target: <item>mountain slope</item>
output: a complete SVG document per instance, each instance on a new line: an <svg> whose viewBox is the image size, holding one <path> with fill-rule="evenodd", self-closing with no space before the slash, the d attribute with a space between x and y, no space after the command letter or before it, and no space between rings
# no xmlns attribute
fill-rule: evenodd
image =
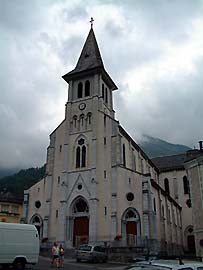
<svg viewBox="0 0 203 270"><path fill-rule="evenodd" d="M176 144L173 144L163 140L146 135L145 134L143 140L139 142L139 145L147 155L151 158L162 156L173 155L183 153L191 149L188 146Z"/></svg>
<svg viewBox="0 0 203 270"><path fill-rule="evenodd" d="M10 193L14 194L18 196L23 196L23 192L31 186L40 180L45 174L45 165L39 168L30 168L25 170L21 170L17 173L11 176L4 177L0 179L0 193Z"/></svg>

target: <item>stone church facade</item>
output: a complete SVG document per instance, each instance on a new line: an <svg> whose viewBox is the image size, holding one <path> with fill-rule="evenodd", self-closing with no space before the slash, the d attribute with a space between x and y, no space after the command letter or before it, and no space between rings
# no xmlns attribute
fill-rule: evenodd
<svg viewBox="0 0 203 270"><path fill-rule="evenodd" d="M182 219L184 210L181 200L176 198L175 194L168 192L163 182L169 172L160 172L159 168L147 156L134 140L128 134L115 118L115 113L113 107L113 91L118 90L116 85L105 69L93 30L91 27L75 69L62 77L68 84L68 98L65 111L65 118L62 122L50 135L50 143L47 149L46 176L24 193L23 222L35 224L39 231L41 239L50 243L57 241L63 243L67 249L75 247L82 243L100 243L112 246L135 246L148 248L153 252L166 252L170 254L177 254L183 251L184 245L184 235L182 229L185 222L190 224L191 220ZM174 169L172 175L174 180Z"/></svg>

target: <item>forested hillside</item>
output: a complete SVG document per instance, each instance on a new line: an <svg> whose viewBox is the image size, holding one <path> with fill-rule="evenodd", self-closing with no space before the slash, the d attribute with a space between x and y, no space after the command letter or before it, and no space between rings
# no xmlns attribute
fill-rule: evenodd
<svg viewBox="0 0 203 270"><path fill-rule="evenodd" d="M31 186L40 180L45 174L45 165L39 168L30 168L25 170L21 170L17 173L11 176L4 177L0 179L0 193L11 193L16 195L19 196L23 195L24 190L28 189Z"/></svg>

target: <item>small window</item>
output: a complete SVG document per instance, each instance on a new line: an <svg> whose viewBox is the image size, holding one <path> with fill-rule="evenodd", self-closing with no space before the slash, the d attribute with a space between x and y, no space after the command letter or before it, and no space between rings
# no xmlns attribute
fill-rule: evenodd
<svg viewBox="0 0 203 270"><path fill-rule="evenodd" d="M169 182L168 178L165 178L164 181L164 187L167 194L170 194L169 186Z"/></svg>
<svg viewBox="0 0 203 270"><path fill-rule="evenodd" d="M76 168L79 168L80 166L80 149L79 145L76 149Z"/></svg>
<svg viewBox="0 0 203 270"><path fill-rule="evenodd" d="M106 115L104 115L104 127L106 127Z"/></svg>
<svg viewBox="0 0 203 270"><path fill-rule="evenodd" d="M12 209L13 210L11 210L13 214L18 214L19 210L19 207L18 206L14 206L13 204Z"/></svg>
<svg viewBox="0 0 203 270"><path fill-rule="evenodd" d="M106 170L104 170L104 178L106 178Z"/></svg>
<svg viewBox="0 0 203 270"><path fill-rule="evenodd" d="M90 83L88 79L85 83L85 97L90 96Z"/></svg>
<svg viewBox="0 0 203 270"><path fill-rule="evenodd" d="M104 211L106 217L107 214L107 207L104 207Z"/></svg>
<svg viewBox="0 0 203 270"><path fill-rule="evenodd" d="M60 176L58 176L58 184L60 184Z"/></svg>
<svg viewBox="0 0 203 270"><path fill-rule="evenodd" d="M104 100L104 84L102 84L102 97Z"/></svg>
<svg viewBox="0 0 203 270"><path fill-rule="evenodd" d="M76 114L73 118L74 127L76 128L77 126L77 118Z"/></svg>
<svg viewBox="0 0 203 270"><path fill-rule="evenodd" d="M153 201L154 207L154 211L156 214L156 199L154 197Z"/></svg>
<svg viewBox="0 0 203 270"><path fill-rule="evenodd" d="M87 120L89 125L91 125L91 119L92 115L90 111L87 115Z"/></svg>
<svg viewBox="0 0 203 270"><path fill-rule="evenodd" d="M84 124L84 114L81 114L80 116L81 126L85 125Z"/></svg>
<svg viewBox="0 0 203 270"><path fill-rule="evenodd" d="M86 167L86 147L84 144L82 147L82 167Z"/></svg>
<svg viewBox="0 0 203 270"><path fill-rule="evenodd" d="M186 176L185 177L184 175L183 180L184 194L189 194L189 187L188 180Z"/></svg>
<svg viewBox="0 0 203 270"><path fill-rule="evenodd" d="M125 144L123 144L123 166L126 167L126 162L125 149Z"/></svg>
<svg viewBox="0 0 203 270"><path fill-rule="evenodd" d="M130 185L131 183L131 178L128 179L129 183Z"/></svg>
<svg viewBox="0 0 203 270"><path fill-rule="evenodd" d="M8 213L9 211L9 205L5 204L2 204L1 207L1 212Z"/></svg>
<svg viewBox="0 0 203 270"><path fill-rule="evenodd" d="M83 93L83 85L81 81L78 85L78 98L82 98L83 94L82 91Z"/></svg>
<svg viewBox="0 0 203 270"><path fill-rule="evenodd" d="M126 197L128 201L133 201L134 199L134 194L130 192L126 195Z"/></svg>
<svg viewBox="0 0 203 270"><path fill-rule="evenodd" d="M41 206L41 203L38 199L35 203L35 206L38 210Z"/></svg>
<svg viewBox="0 0 203 270"><path fill-rule="evenodd" d="M60 145L59 150L61 153L62 149L62 145Z"/></svg>
<svg viewBox="0 0 203 270"><path fill-rule="evenodd" d="M108 103L108 90L109 89L105 88L105 102Z"/></svg>
<svg viewBox="0 0 203 270"><path fill-rule="evenodd" d="M106 145L106 137L104 137L104 145Z"/></svg>
<svg viewBox="0 0 203 270"><path fill-rule="evenodd" d="M56 210L56 218L58 218L58 210Z"/></svg>

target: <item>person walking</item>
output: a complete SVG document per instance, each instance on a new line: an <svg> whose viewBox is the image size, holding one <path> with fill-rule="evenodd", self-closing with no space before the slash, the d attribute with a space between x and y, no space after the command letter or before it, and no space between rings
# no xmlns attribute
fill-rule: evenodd
<svg viewBox="0 0 203 270"><path fill-rule="evenodd" d="M58 269L59 267L59 248L57 242L54 242L54 244L52 248L52 266L53 266L55 265Z"/></svg>
<svg viewBox="0 0 203 270"><path fill-rule="evenodd" d="M61 269L64 265L64 249L62 245L60 243L59 250L59 267L61 267Z"/></svg>

